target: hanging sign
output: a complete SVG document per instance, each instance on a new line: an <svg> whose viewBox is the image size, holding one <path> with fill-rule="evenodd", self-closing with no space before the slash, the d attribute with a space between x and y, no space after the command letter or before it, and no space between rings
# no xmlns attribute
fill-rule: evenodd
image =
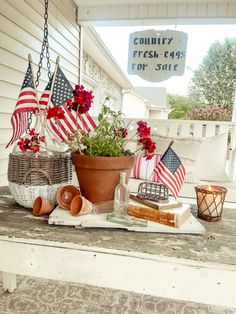
<svg viewBox="0 0 236 314"><path fill-rule="evenodd" d="M184 74L188 33L171 30L164 31L150 30L144 30L146 31L135 32L130 34L129 41L128 70L128 74L134 74L139 76L145 80L153 82L158 82L163 81L173 76L180 76Z"/></svg>

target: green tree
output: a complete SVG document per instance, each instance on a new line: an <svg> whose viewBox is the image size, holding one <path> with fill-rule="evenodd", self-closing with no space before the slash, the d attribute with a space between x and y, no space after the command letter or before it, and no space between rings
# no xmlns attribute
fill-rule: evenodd
<svg viewBox="0 0 236 314"><path fill-rule="evenodd" d="M168 95L168 101L170 105L172 110L169 115L169 119L188 119L187 113L193 108L193 105L189 98L187 97L176 95Z"/></svg>
<svg viewBox="0 0 236 314"><path fill-rule="evenodd" d="M194 73L191 85L188 91L188 94L192 102L199 103L206 106L214 105L217 106L223 106L231 109L232 107L236 84L236 38L232 39L228 39L226 38L224 42L215 41L210 47L207 54L204 58L202 63Z"/></svg>

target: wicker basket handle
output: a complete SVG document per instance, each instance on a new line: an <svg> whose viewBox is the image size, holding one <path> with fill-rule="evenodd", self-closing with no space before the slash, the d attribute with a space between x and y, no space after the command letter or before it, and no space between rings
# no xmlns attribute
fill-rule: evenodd
<svg viewBox="0 0 236 314"><path fill-rule="evenodd" d="M33 168L29 170L25 175L22 181L22 184L24 184L29 174L33 172L40 172L48 179L49 185L52 185L51 179L50 178L46 172L44 170L36 168Z"/></svg>

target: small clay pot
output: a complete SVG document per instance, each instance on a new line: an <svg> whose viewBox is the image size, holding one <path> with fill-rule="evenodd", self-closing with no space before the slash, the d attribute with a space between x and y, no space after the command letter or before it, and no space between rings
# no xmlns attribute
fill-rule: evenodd
<svg viewBox="0 0 236 314"><path fill-rule="evenodd" d="M53 207L51 203L48 200L41 196L40 196L36 198L33 205L33 214L34 216L38 216L48 214L52 212L53 211Z"/></svg>
<svg viewBox="0 0 236 314"><path fill-rule="evenodd" d="M66 186L62 186L57 192L57 202L61 208L70 210L70 205L72 200L76 195L80 195L80 189L77 187L73 185L64 185Z"/></svg>
<svg viewBox="0 0 236 314"><path fill-rule="evenodd" d="M92 212L92 203L88 200L80 195L78 195L74 197L71 203L70 208L71 214L74 216L88 214Z"/></svg>

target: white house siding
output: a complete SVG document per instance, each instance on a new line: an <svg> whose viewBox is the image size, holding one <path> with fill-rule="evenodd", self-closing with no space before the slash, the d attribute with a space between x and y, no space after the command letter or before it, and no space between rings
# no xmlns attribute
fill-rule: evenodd
<svg viewBox="0 0 236 314"><path fill-rule="evenodd" d="M1 0L0 9L0 100L1 104L0 109L0 185L7 185L7 175L8 155L12 151L12 147L4 149L11 136L12 132L10 120L24 77L28 61L28 53L32 54L34 74L36 74L43 35L44 16L44 1L40 0ZM52 70L54 69L56 57L60 55L60 66L69 80L74 85L79 81L80 65L80 53L79 49L80 45L80 28L76 22L76 12L74 3L70 0L49 0L49 15L48 19L49 27L49 34L50 56L52 63ZM42 93L47 83L46 61L44 59L40 83L38 89Z"/></svg>
<svg viewBox="0 0 236 314"><path fill-rule="evenodd" d="M160 110L151 110L150 108L149 113L149 119L168 119L169 110L167 109L160 108Z"/></svg>
<svg viewBox="0 0 236 314"><path fill-rule="evenodd" d="M88 88L93 89L95 98L94 99L94 103L91 109L91 113L93 116L97 116L106 97L109 97L110 101L110 108L117 110L121 110L122 94L122 89L110 75L106 71L106 69L104 69L95 62L91 56L89 56L84 50L83 55L83 68L82 73L83 71L82 81L84 85Z"/></svg>
<svg viewBox="0 0 236 314"><path fill-rule="evenodd" d="M130 92L126 93L125 92L123 96L122 109L122 113L124 113L125 117L128 118L148 118L147 100L139 96L134 93Z"/></svg>

